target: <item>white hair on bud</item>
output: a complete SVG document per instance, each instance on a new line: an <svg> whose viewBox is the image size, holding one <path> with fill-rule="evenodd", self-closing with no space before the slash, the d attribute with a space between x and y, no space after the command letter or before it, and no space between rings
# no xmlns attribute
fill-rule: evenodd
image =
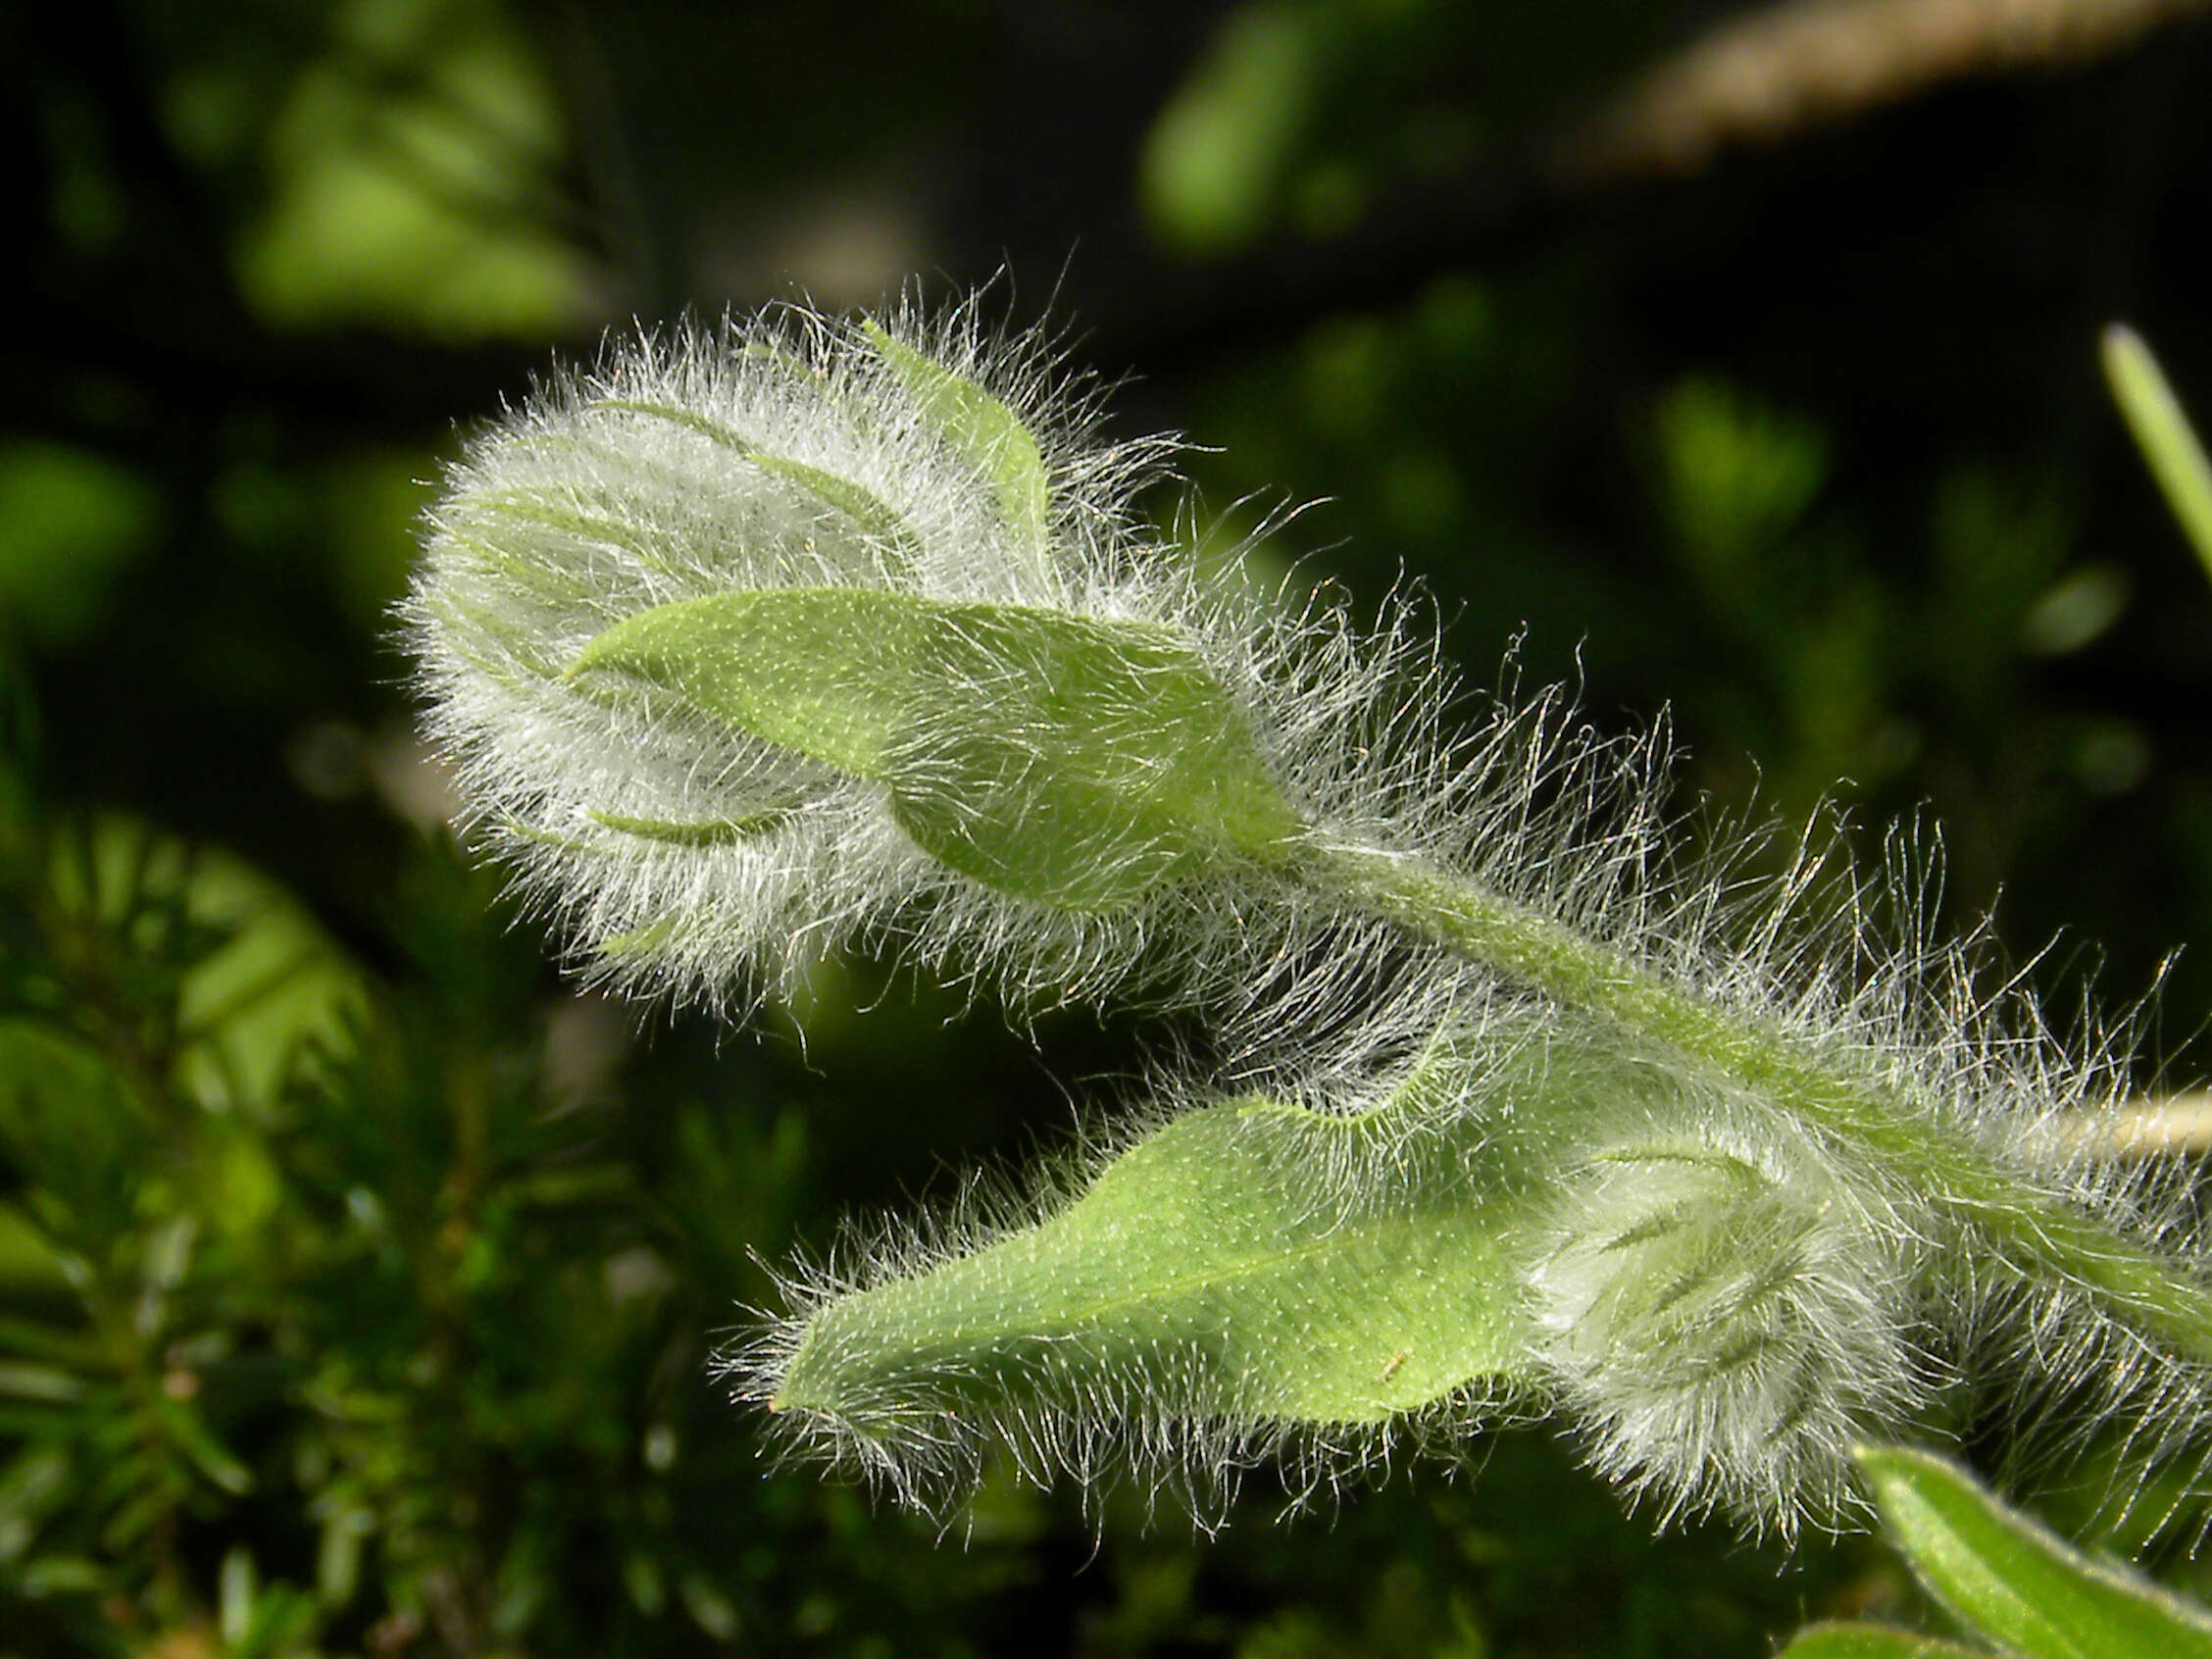
<svg viewBox="0 0 2212 1659"><path fill-rule="evenodd" d="M969 1171L948 1200L896 1219L846 1223L824 1254L790 1260L775 1275L776 1307L752 1310L748 1328L717 1355L716 1370L736 1399L771 1408L766 1428L778 1457L829 1465L950 1528L988 1468L998 1466L1038 1486L1066 1479L1095 1514L1109 1491L1132 1488L1147 1508L1172 1507L1209 1533L1225 1524L1248 1471L1264 1462L1280 1471L1286 1512L1326 1507L1360 1484L1382 1479L1408 1455L1461 1456L1479 1431L1533 1419L1536 1402L1523 1383L1480 1376L1421 1408L1377 1420L1320 1423L1287 1414L1261 1379L1224 1376L1219 1358L1199 1343L1153 1338L1110 1347L1076 1335L1036 1341L998 1390L980 1398L966 1358L886 1377L855 1353L864 1382L841 1389L836 1411L791 1410L777 1402L821 1312L848 1298L958 1263L1051 1223L1149 1135L1220 1098L1161 1075L1147 1106L1087 1125L1081 1143L1015 1176ZM1247 1120L1240 1154L1304 1183L1311 1219L1341 1227L1387 1208L1396 1182L1436 1158L1453 1132L1509 1123L1513 1090L1551 1061L1526 1008L1504 1005L1449 1015L1423 1054L1402 1054L1391 1031L1342 1031L1326 1079L1304 1081L1320 1091L1299 1102L1341 1116L1348 1097L1375 1111L1426 1073L1423 1106L1434 1110L1391 1136L1327 1136L1334 1157L1320 1165L1294 1118L1260 1113ZM1475 1053L1481 1068L1452 1086L1439 1081ZM1287 1071L1275 1071L1288 1104L1302 1091ZM841 1369L835 1351L814 1356L817 1369ZM1580 1055L1556 1063L1580 1072Z"/></svg>
<svg viewBox="0 0 2212 1659"><path fill-rule="evenodd" d="M1806 1521L1833 1526L1856 1507L1850 1449L1923 1414L1943 1372L1927 1350L1917 1285L1926 1217L1909 1209L1910 1194L1873 1194L1840 1181L1787 1131L1695 1086L1642 1134L1598 1145L1562 1183L1543 1249L1529 1276L1540 1365L1590 1446L1592 1463L1632 1493L1651 1496L1665 1521L1705 1509L1771 1519L1785 1534Z"/></svg>
<svg viewBox="0 0 2212 1659"><path fill-rule="evenodd" d="M573 941L585 973L624 988L739 1011L825 952L860 939L1045 1002L1131 988L1207 1010L1230 1084L1341 1116L1368 1111L1441 1048L1458 1087L1435 1101L1437 1133L1479 1112L1503 1143L1519 1133L1509 1081L1584 1046L1621 1071L1617 1099L1555 1145L1547 1219L1524 1245L1528 1373L1580 1426L1593 1463L1671 1517L1715 1510L1781 1533L1849 1517L1851 1443L1913 1433L1933 1409L1972 1394L2031 1455L2086 1414L2136 1423L2113 1501L2131 1502L2148 1466L2186 1459L2200 1496L2212 1395L2204 1366L2145 1335L2134 1309L1997 1231L1974 1189L1897 1149L1917 1135L1997 1173L2021 1205L2094 1228L2207 1301L2204 1242L2183 1174L2096 1153L2086 1126L2118 1108L2131 1031L2057 1034L1982 932L1948 943L1932 933L1936 852L1906 830L1875 871L1852 866L1833 826L1787 843L1773 830L1721 830L1716 853L1685 859L1664 726L1632 740L1595 735L1557 691L1524 699L1511 679L1467 735L1433 633L1398 606L1367 628L1326 594L1283 612L1198 579L1131 505L1175 446L1097 442L1091 400L1061 385L1044 345L987 338L971 311L887 318L885 334L1002 403L1038 445L1049 503L1040 523L1009 511L988 471L951 440L867 328L787 305L754 318L621 340L471 441L428 520L427 562L402 611L433 741L454 763L477 829ZM1509 976L1290 870L1227 858L1098 914L1002 893L930 858L894 820L882 789L705 717L665 691L569 677L587 643L646 609L735 590L827 585L1010 605L1166 628L1193 653L1238 710L1306 847L1425 867L1825 1076L1893 1113L1904 1140L1862 1144L1841 1120ZM785 1432L919 1500L971 1478L990 1442L1033 1473L1132 1464L1186 1491L1212 1490L1258 1448L1294 1445L1312 1479L1374 1460L1393 1434L1228 1416L1178 1356L1094 1377L1069 1352L1029 1390L1042 1405L950 1419L928 1410L929 1381L851 1421L783 1421ZM1067 1202L1066 1182L1022 1202L973 1200L956 1223L789 1282L790 1312L730 1366L742 1394L770 1399L814 1308L973 1251ZM1312 1216L1382 1203L1428 1129L1310 1178ZM1478 1380L1403 1429L1464 1428L1498 1398Z"/></svg>
<svg viewBox="0 0 2212 1659"><path fill-rule="evenodd" d="M1341 795L1336 727L1359 690L1387 677L1385 664L1356 662L1360 637L1326 607L1300 622L1200 587L1137 518L1131 496L1175 452L1168 439L1095 443L1089 403L1057 384L1041 343L987 339L968 311L932 321L910 309L887 320L885 333L1005 403L1038 443L1051 504L1040 531L1005 512L984 470L947 439L864 330L797 306L612 343L593 369L558 373L522 407L472 440L427 520L427 557L401 613L434 746L453 763L478 834L509 863L527 903L558 921L587 978L735 1013L843 943L882 938L949 974L994 978L1021 999L1077 1000L1138 978L1168 999L1239 998L1271 969L1367 961L1385 949L1386 929L1346 919L1325 929L1326 903L1247 869L1169 885L1116 912L1087 914L1003 894L939 865L895 824L882 789L754 738L648 687L577 682L566 672L592 639L619 622L662 605L748 588L848 586L1164 625L1196 652L1245 709L1292 800ZM884 511L844 512L796 475L809 468ZM1305 1000L1327 1002L1331 984L1306 977Z"/></svg>

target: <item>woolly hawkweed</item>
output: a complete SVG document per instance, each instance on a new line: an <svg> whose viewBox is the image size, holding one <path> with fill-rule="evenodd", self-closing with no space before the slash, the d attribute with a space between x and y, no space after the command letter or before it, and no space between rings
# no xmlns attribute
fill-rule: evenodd
<svg viewBox="0 0 2212 1659"><path fill-rule="evenodd" d="M1176 1082L1079 1166L930 1228L895 1227L786 1280L787 1308L727 1359L735 1392L768 1404L786 1444L858 1468L918 1503L957 1496L994 1449L1036 1477L1137 1478L1217 1496L1253 1455L1283 1454L1318 1487L1410 1440L1450 1445L1504 1415L1558 1412L1579 1428L1595 1465L1670 1516L1713 1509L1784 1533L1855 1513L1854 1441L1952 1432L1993 1401L2018 1446L2054 1445L2084 1411L2133 1424L2127 1470L2200 1455L2212 1369L2212 1292L2180 1171L2096 1155L2094 1128L2124 1085L2126 1026L2062 1039L1981 936L1941 942L1926 924L1932 858L1909 832L1869 872L1823 831L1757 877L1777 831L1739 832L1691 859L1667 793L1666 736L1599 737L1557 692L1465 704L1409 612L1364 627L1324 594L1284 608L1202 579L1131 503L1173 458L1165 441L1106 446L1040 344L987 339L968 312L848 324L791 307L619 343L478 436L449 477L405 618L434 738L456 765L478 830L596 979L740 1013L822 952L861 938L1035 1000L1139 995L1204 1011L1225 1070Z"/></svg>

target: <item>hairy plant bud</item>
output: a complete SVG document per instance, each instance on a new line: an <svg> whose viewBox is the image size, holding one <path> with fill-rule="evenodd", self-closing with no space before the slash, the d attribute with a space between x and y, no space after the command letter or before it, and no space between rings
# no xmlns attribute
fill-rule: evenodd
<svg viewBox="0 0 2212 1659"><path fill-rule="evenodd" d="M1934 1368L1914 1348L1917 1251L1907 1248L1925 1217L1867 1212L1874 1195L1821 1169L1807 1147L1739 1132L1709 1100L1696 1116L1589 1153L1547 1218L1550 1246L1531 1275L1539 1366L1591 1440L1594 1462L1633 1490L1652 1493L1666 1513L1709 1506L1745 1514L1839 1513L1849 1489L1853 1444L1893 1433L1927 1406Z"/></svg>
<svg viewBox="0 0 2212 1659"><path fill-rule="evenodd" d="M1192 893L1223 866L1265 864L1305 827L1279 780L1297 764L1264 748L1251 657L1268 629L1229 626L1137 528L1128 497L1168 446L1081 444L1081 409L1047 395L1033 346L988 349L962 322L845 325L791 307L752 322L626 342L586 374L563 374L471 445L429 520L428 556L403 614L429 705L429 734L457 765L472 811L532 899L564 921L594 974L719 1003L859 930L899 930L936 956L1060 995L1129 971L1164 909L1205 910Z"/></svg>
<svg viewBox="0 0 2212 1659"><path fill-rule="evenodd" d="M429 520L428 556L403 611L435 740L455 764L476 823L599 978L728 1006L856 936L1034 998L1081 998L1132 984L1205 1012L1222 1074L1166 1087L1144 1128L1072 1179L791 1278L786 1309L727 1362L738 1393L772 1406L790 1444L851 1463L917 1502L942 1501L1005 1447L1033 1475L1138 1476L1218 1493L1252 1452L1287 1448L1319 1485L1388 1451L1540 1403L1576 1421L1594 1464L1671 1516L1717 1509L1784 1534L1855 1513L1854 1440L1925 1433L1995 1401L2010 1444L2080 1455L2066 1427L2086 1413L2135 1423L2111 1488L2121 1507L2171 1464L2191 1495L2212 1491L2212 1293L2193 1190L2181 1174L2095 1156L2085 1129L2126 1086L2126 1030L2062 1039L2016 978L1993 980L1986 936L1940 942L1921 924L1931 859L1909 834L1876 875L1816 833L1775 866L1771 832L1684 853L1663 740L1593 736L1561 696L1503 696L1462 736L1431 633L1355 626L1324 598L1291 615L1200 578L1130 505L1167 444L1100 445L1033 343L985 346L969 316L846 325L787 307L757 320L636 339L548 385L472 443Z"/></svg>

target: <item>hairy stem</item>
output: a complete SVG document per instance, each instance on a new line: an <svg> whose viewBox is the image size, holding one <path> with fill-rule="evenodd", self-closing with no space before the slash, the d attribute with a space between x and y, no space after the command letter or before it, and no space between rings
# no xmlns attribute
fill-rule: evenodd
<svg viewBox="0 0 2212 1659"><path fill-rule="evenodd" d="M1780 1025L1672 983L1627 955L1426 862L1371 847L1306 843L1297 852L1305 877L1359 908L1546 996L1712 1066L1757 1092L1785 1102L1807 1131L1862 1157L1876 1159L1952 1204L2016 1271L2068 1282L2089 1291L2116 1316L2193 1364L2212 1365L2212 1290L2163 1257L2023 1181L1986 1149L1958 1132L1944 1132L1936 1114L1914 1110L1907 1088L1807 1044Z"/></svg>

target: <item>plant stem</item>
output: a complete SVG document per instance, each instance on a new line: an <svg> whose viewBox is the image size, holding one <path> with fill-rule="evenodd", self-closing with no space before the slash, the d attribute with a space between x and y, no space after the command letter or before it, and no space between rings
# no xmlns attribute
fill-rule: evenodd
<svg viewBox="0 0 2212 1659"><path fill-rule="evenodd" d="M1296 855L1304 878L1360 909L1571 1008L1601 1018L1634 1036L1663 1043L1784 1104L1807 1132L1885 1167L1964 1215L2015 1270L2072 1282L2103 1301L2114 1314L2191 1363L2212 1365L2212 1290L2159 1255L2021 1180L1986 1148L1913 1101L1908 1088L1810 1043L1782 1026L1669 981L1624 953L1420 860L1372 847L1307 842Z"/></svg>

